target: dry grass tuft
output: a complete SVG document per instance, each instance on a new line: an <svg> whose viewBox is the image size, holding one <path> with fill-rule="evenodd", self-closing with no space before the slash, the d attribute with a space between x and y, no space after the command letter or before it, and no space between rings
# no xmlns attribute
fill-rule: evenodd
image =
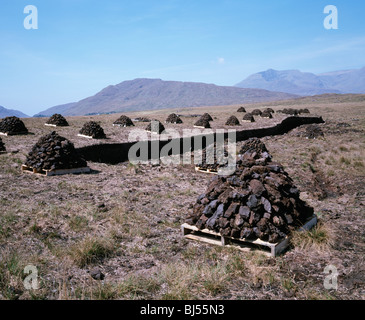
<svg viewBox="0 0 365 320"><path fill-rule="evenodd" d="M334 244L335 238L335 232L333 228L327 224L319 222L315 227L308 231L296 231L292 234L291 243L295 247L302 250L313 250L317 252L322 252L330 250Z"/></svg>
<svg viewBox="0 0 365 320"><path fill-rule="evenodd" d="M75 244L69 250L69 254L75 264L81 268L89 264L95 263L113 255L115 252L115 246L114 242L110 239L104 238L99 238L87 237L79 243Z"/></svg>

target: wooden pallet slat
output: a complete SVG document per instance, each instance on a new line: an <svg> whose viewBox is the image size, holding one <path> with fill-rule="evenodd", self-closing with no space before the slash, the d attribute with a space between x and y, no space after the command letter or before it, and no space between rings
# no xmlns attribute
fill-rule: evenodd
<svg viewBox="0 0 365 320"><path fill-rule="evenodd" d="M22 165L21 169L23 173L28 173L45 176L52 176L70 174L90 173L91 169L88 167L77 168L67 169L46 170L41 169L41 170L24 165Z"/></svg>
<svg viewBox="0 0 365 320"><path fill-rule="evenodd" d="M195 171L204 173L217 174L218 174L218 171L217 170L209 169L205 169L198 166L196 166L195 169Z"/></svg>
<svg viewBox="0 0 365 320"><path fill-rule="evenodd" d="M50 124L46 123L43 125L52 127L56 127L58 126L54 124Z"/></svg>
<svg viewBox="0 0 365 320"><path fill-rule="evenodd" d="M288 236L284 239L276 243L272 243L260 240L260 239L253 240L245 239L241 239L229 237L225 237L214 231L207 229L200 230L195 226L184 223L181 227L183 237L189 239L207 243L217 245L228 247L234 247L242 251L247 252L255 250L259 250L263 253L274 258L288 248L290 241L290 236ZM314 215L301 227L297 230L302 231L309 230L317 224L317 217Z"/></svg>
<svg viewBox="0 0 365 320"><path fill-rule="evenodd" d="M5 136L21 135L26 135L29 133L27 132L0 132L0 135Z"/></svg>
<svg viewBox="0 0 365 320"><path fill-rule="evenodd" d="M94 139L92 136L82 135L83 134L78 134L77 136L90 139Z"/></svg>
<svg viewBox="0 0 365 320"><path fill-rule="evenodd" d="M210 129L212 128L207 128L203 126L194 126L196 125L192 126L195 128L204 129Z"/></svg>

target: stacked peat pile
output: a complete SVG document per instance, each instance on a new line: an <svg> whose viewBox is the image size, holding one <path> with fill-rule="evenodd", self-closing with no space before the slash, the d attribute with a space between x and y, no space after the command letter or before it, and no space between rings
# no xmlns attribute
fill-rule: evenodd
<svg viewBox="0 0 365 320"><path fill-rule="evenodd" d="M229 117L226 122L225 125L230 126L236 126L240 125L240 123L238 119L238 118L233 115Z"/></svg>
<svg viewBox="0 0 365 320"><path fill-rule="evenodd" d="M243 121L246 122L255 122L255 120L252 114L250 113L246 113L243 118Z"/></svg>
<svg viewBox="0 0 365 320"><path fill-rule="evenodd" d="M240 107L237 111L237 112L241 112L245 113L246 111L244 107Z"/></svg>
<svg viewBox="0 0 365 320"><path fill-rule="evenodd" d="M260 139L256 138L249 138L244 144L241 148L238 153L239 155L243 155L246 153L251 153L255 152L259 154L263 154L264 158L271 157L269 154L267 149L265 145Z"/></svg>
<svg viewBox="0 0 365 320"><path fill-rule="evenodd" d="M206 119L201 117L197 122L195 122L194 126L197 127L207 128L211 128L209 120Z"/></svg>
<svg viewBox="0 0 365 320"><path fill-rule="evenodd" d="M1 138L0 139L0 152L5 152L6 150L5 144L3 142Z"/></svg>
<svg viewBox="0 0 365 320"><path fill-rule="evenodd" d="M134 126L134 124L130 118L124 115L122 115L112 124L115 125L121 126L123 127Z"/></svg>
<svg viewBox="0 0 365 320"><path fill-rule="evenodd" d="M21 134L25 134L28 133L28 129L25 126L22 120L21 121L18 117L12 116L11 117L7 117L3 119L0 123L0 132L5 133L9 135Z"/></svg>
<svg viewBox="0 0 365 320"><path fill-rule="evenodd" d="M308 114L311 112L306 108L302 109L299 109L298 112L300 114Z"/></svg>
<svg viewBox="0 0 365 320"><path fill-rule="evenodd" d="M230 163L234 163L232 158L228 160L228 157L231 157L227 150L227 145L225 144L223 148L220 145L218 149L217 146L216 142L214 142L213 146L211 145L207 147L202 150L201 161L201 162L197 164L197 167L201 170L210 170L216 172L217 172L219 168L227 167L229 162ZM224 156L225 163L221 163L223 158ZM196 155L196 153L193 154Z"/></svg>
<svg viewBox="0 0 365 320"><path fill-rule="evenodd" d="M95 139L102 139L106 138L106 136L103 129L98 123L93 121L88 121L90 122L85 123L81 130L80 129L79 134L86 136L91 137Z"/></svg>
<svg viewBox="0 0 365 320"><path fill-rule="evenodd" d="M250 113L255 116L260 116L262 113L263 112L259 109L255 109Z"/></svg>
<svg viewBox="0 0 365 320"><path fill-rule="evenodd" d="M200 230L205 228L218 232L223 236L252 240L259 239L273 243L278 242L307 221L313 214L313 209L299 198L299 191L294 185L291 179L280 164L271 161L271 157L267 151L259 152L267 148L262 144L258 151L248 146L248 150L239 156L235 173L230 176L216 176L212 178L205 193L199 196L193 210L187 218L186 222L191 225L195 225ZM260 145L251 141L250 143Z"/></svg>
<svg viewBox="0 0 365 320"><path fill-rule="evenodd" d="M148 125L145 130L149 132L157 134L161 134L165 129L164 125L158 120L152 120Z"/></svg>
<svg viewBox="0 0 365 320"><path fill-rule="evenodd" d="M271 118L269 119L273 118L272 114L268 110L264 110L261 114L260 116L264 118Z"/></svg>
<svg viewBox="0 0 365 320"><path fill-rule="evenodd" d="M296 109L290 108L286 109L288 108L283 108L285 109L281 110L281 114L282 113L290 115L298 115L299 113L300 112Z"/></svg>
<svg viewBox="0 0 365 320"><path fill-rule="evenodd" d="M213 119L210 114L206 113L205 113L201 116L200 120L201 119L209 121L213 121Z"/></svg>
<svg viewBox="0 0 365 320"><path fill-rule="evenodd" d="M47 120L46 124L58 126L69 126L69 125L66 119L60 114L54 114Z"/></svg>
<svg viewBox="0 0 365 320"><path fill-rule="evenodd" d="M311 124L306 127L305 136L306 138L311 139L315 139L319 137L323 137L324 135L323 131L322 130L318 125L314 124Z"/></svg>
<svg viewBox="0 0 365 320"><path fill-rule="evenodd" d="M83 168L87 166L86 161L80 157L80 156L76 151L73 144L65 138L60 136L55 132L53 132L40 138L38 142L34 146L28 155L25 164L26 166L37 169L38 171L43 170L71 169L78 168Z"/></svg>
<svg viewBox="0 0 365 320"><path fill-rule="evenodd" d="M147 118L143 117L138 117L134 119L133 120L133 121L138 122L150 122L151 120Z"/></svg>
<svg viewBox="0 0 365 320"><path fill-rule="evenodd" d="M275 112L272 108L267 108L263 110L265 111L264 112L276 113Z"/></svg>
<svg viewBox="0 0 365 320"><path fill-rule="evenodd" d="M179 116L174 113L173 113L171 114L167 117L167 118L165 122L168 123L175 124L179 124L183 123L183 122Z"/></svg>

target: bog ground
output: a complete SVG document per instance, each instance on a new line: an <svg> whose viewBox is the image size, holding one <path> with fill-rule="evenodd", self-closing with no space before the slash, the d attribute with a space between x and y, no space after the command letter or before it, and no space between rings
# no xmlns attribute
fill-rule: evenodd
<svg viewBox="0 0 365 320"><path fill-rule="evenodd" d="M37 118L23 119L31 135L2 137L8 152L19 150L19 153L0 154L0 299L365 299L365 269L365 209L365 130L365 96L325 96L292 101L252 105L245 105L247 112L256 108L270 107L276 110L286 108L308 108L312 115L322 116L326 123L319 125L325 135L314 139L306 139L306 125L279 136L262 138L275 161L281 162L301 192L301 198L310 204L319 218L319 225L310 232L294 234L291 249L277 258L270 258L258 252L247 253L187 240L182 237L180 227L199 195L205 190L212 175L194 171L194 165L156 166L147 165L137 166L125 163L115 165L87 162L94 172L88 174L47 177L21 173L20 169L29 151L41 136L55 129L43 126L47 119ZM112 127L119 114L87 117L67 117L70 126L56 129L60 135L70 139L77 147L103 142L76 137L84 123L91 120L99 122L104 129L109 142L125 141L129 128ZM235 106L129 113L130 118L143 117L164 121L171 112L182 114L202 114L207 111L216 119L212 123L213 128L222 127L231 114L243 119ZM26 276L23 271L26 265L36 265L41 287L36 290L26 290L22 281ZM338 272L338 290L324 288L325 268L329 265L335 266ZM275 113L273 119L260 119L259 126L271 125L284 116ZM186 128L198 119L182 117ZM240 129L257 125L243 122ZM143 129L148 123L137 123ZM245 142L238 142L238 149Z"/></svg>

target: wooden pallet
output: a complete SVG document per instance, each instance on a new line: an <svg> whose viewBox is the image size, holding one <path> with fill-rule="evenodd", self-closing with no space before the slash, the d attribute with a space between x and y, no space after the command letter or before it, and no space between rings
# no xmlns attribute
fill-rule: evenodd
<svg viewBox="0 0 365 320"><path fill-rule="evenodd" d="M22 132L12 133L8 133L0 132L0 135L4 136L8 136L21 135L26 135L29 133L27 132Z"/></svg>
<svg viewBox="0 0 365 320"><path fill-rule="evenodd" d="M42 170L44 169L39 170L25 165L22 165L21 169L23 173L28 173L45 176L52 176L70 174L90 173L91 169L88 167L77 168L67 169L47 170Z"/></svg>
<svg viewBox="0 0 365 320"><path fill-rule="evenodd" d="M82 134L78 134L79 138L80 137L91 139L95 139L91 136L83 135Z"/></svg>
<svg viewBox="0 0 365 320"><path fill-rule="evenodd" d="M218 171L213 169L206 169L196 166L195 169L195 171L204 173L213 174L218 174Z"/></svg>
<svg viewBox="0 0 365 320"><path fill-rule="evenodd" d="M10 151L6 150L8 151L0 151L0 154L15 154L19 153L19 150L8 150Z"/></svg>
<svg viewBox="0 0 365 320"><path fill-rule="evenodd" d="M207 128L203 126L195 126L195 125L192 127L202 129L211 129L211 127Z"/></svg>
<svg viewBox="0 0 365 320"><path fill-rule="evenodd" d="M124 127L128 127L126 125L118 124L113 124L113 126Z"/></svg>
<svg viewBox="0 0 365 320"><path fill-rule="evenodd" d="M288 236L284 239L277 243L270 243L259 239L253 240L243 239L239 239L231 237L225 237L216 232L207 229L199 230L196 226L192 226L186 223L181 226L182 234L185 238L199 241L211 244L227 247L233 247L245 252L249 252L251 251L258 250L266 255L271 257L275 257L286 250L290 243L290 237ZM298 230L301 231L309 230L317 224L317 217L314 215Z"/></svg>

